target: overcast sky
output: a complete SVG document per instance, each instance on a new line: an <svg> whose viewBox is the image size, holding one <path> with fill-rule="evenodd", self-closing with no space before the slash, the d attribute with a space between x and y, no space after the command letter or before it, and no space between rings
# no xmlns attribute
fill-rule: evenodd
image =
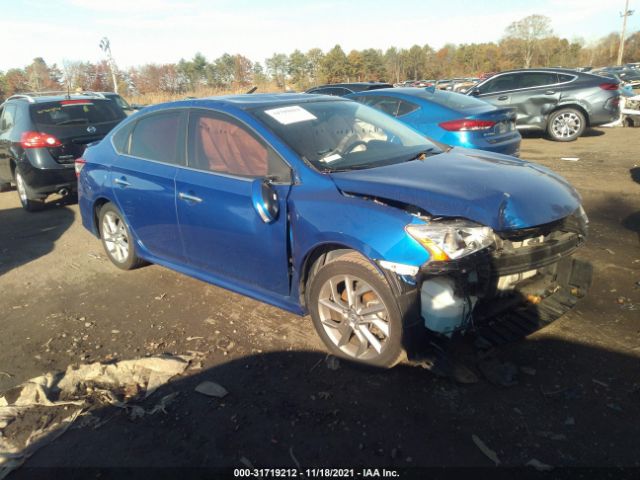
<svg viewBox="0 0 640 480"><path fill-rule="evenodd" d="M326 52L338 43L347 53L353 49L376 48L384 50L391 46L406 48L416 44L438 48L447 43L464 43L498 41L508 24L531 14L550 16L555 34L571 39L580 37L589 42L621 28L620 12L624 9L624 0L365 0L296 0L0 0L0 32L3 47L0 56L0 70L26 66L34 57L42 56L48 64L69 60L98 61L103 58L98 43L103 36L110 37L113 54L120 68L151 63L177 62L181 58L190 59L198 50L211 60L225 53L244 55L253 61L263 62L275 52L288 54L297 49L304 51L317 46ZM640 11L629 18L628 33L640 30ZM630 9L640 8L640 0L630 0Z"/></svg>

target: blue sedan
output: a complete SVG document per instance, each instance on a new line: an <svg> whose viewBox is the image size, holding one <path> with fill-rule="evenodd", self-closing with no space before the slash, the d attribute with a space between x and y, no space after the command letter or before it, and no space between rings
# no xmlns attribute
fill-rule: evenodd
<svg viewBox="0 0 640 480"><path fill-rule="evenodd" d="M499 108L481 100L453 92L437 90L432 87L425 88L389 88L351 94L346 97L382 111L395 117L432 139L448 145L485 150L508 155L519 156L521 137L515 126L516 115L514 110L507 108Z"/></svg>
<svg viewBox="0 0 640 480"><path fill-rule="evenodd" d="M518 285L539 280L550 293L560 290L574 267L569 257L584 239L587 224L578 193L563 179L546 168L508 156L461 148L443 149L404 124L372 108L342 98L303 94L264 94L194 99L148 107L127 118L99 143L88 147L76 166L82 224L102 241L107 256L116 267L127 270L152 262L301 315L310 314L318 334L333 355L378 367L391 367L413 351L415 339L431 335L444 339L474 327L480 321L472 315L476 307L485 310L497 298L519 298Z"/></svg>

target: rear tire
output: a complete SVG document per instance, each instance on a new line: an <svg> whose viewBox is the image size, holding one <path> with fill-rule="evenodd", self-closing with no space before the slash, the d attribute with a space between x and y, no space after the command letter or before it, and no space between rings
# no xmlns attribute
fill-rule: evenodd
<svg viewBox="0 0 640 480"><path fill-rule="evenodd" d="M137 256L135 243L121 213L112 203L106 203L100 210L98 217L98 223L101 240L106 253L113 264L119 268L125 270L131 270L139 267L143 265L144 261Z"/></svg>
<svg viewBox="0 0 640 480"><path fill-rule="evenodd" d="M27 183L19 169L15 169L15 173L16 189L23 209L29 212L33 212L41 210L44 206L44 197L35 194Z"/></svg>
<svg viewBox="0 0 640 480"><path fill-rule="evenodd" d="M582 135L586 127L586 122L584 114L579 110L572 108L563 108L553 112L549 117L547 128L547 133L550 139L555 141L566 142L574 141Z"/></svg>
<svg viewBox="0 0 640 480"><path fill-rule="evenodd" d="M391 368L407 357L402 343L403 335L403 327L402 316L395 297L385 278L364 258L355 252L346 254L323 266L312 278L308 290L307 303L316 331L331 353L344 359L379 368Z"/></svg>

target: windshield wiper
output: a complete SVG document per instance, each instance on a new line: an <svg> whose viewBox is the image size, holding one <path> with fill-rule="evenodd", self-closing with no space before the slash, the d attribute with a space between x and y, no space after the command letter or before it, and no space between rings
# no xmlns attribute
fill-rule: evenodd
<svg viewBox="0 0 640 480"><path fill-rule="evenodd" d="M87 119L81 118L77 118L75 119L70 119L56 123L55 125L57 126L62 125L66 125L74 123L80 123L87 124L89 123Z"/></svg>
<svg viewBox="0 0 640 480"><path fill-rule="evenodd" d="M423 150L420 151L413 155L405 161L421 160L424 160L435 151L435 147L430 147L430 148Z"/></svg>

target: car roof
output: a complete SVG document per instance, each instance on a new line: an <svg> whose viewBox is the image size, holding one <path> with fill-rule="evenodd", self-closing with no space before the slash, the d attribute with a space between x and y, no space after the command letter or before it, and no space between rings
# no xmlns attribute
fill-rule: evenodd
<svg viewBox="0 0 640 480"><path fill-rule="evenodd" d="M535 72L541 71L546 72L557 72L573 74L579 74L585 72L579 72L576 70L569 68L565 68L561 67L557 68L542 67L540 68L516 69L508 70L497 72L494 76L495 76L507 73Z"/></svg>
<svg viewBox="0 0 640 480"><path fill-rule="evenodd" d="M73 94L69 95L65 94L47 95L16 94L6 99L7 101L12 100L23 101L31 104L35 104L68 100L85 100L89 101L98 100L107 100L103 97L95 96L84 94Z"/></svg>
<svg viewBox="0 0 640 480"><path fill-rule="evenodd" d="M200 106L204 107L229 106L247 110L268 106L274 107L291 105L303 103L328 102L349 101L340 97L335 97L318 94L292 93L282 93L268 94L243 94L235 95L215 96L170 102L157 105L157 107L178 106Z"/></svg>

